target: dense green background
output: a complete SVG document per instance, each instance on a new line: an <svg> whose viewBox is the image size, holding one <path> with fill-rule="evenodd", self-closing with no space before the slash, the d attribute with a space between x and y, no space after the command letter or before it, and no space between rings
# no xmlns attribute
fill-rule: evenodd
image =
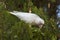
<svg viewBox="0 0 60 40"><path fill-rule="evenodd" d="M1 0L0 5L0 40L57 40L57 36L59 32L57 27L56 22L55 15L52 16L51 14L52 17L49 16L47 11L45 12L43 8L44 7L42 6L47 4L47 0L46 1L42 0L44 1L39 0L41 1L37 0L32 0L34 1L30 0ZM38 28L34 26L33 25L30 29L29 25L20 20L16 17L15 16L10 14L9 11L17 10L18 11L28 12L29 11L29 7L31 7L33 13L35 13L45 20L45 23L42 29L38 30L40 29ZM50 0L51 3L55 3L57 1L55 0ZM40 6L36 4L40 4L38 3L39 1L41 5ZM53 9L49 11L55 10L56 9ZM55 11L51 12L52 13ZM35 2L36 2L36 3L35 4ZM5 8L5 6L6 6L6 7Z"/></svg>

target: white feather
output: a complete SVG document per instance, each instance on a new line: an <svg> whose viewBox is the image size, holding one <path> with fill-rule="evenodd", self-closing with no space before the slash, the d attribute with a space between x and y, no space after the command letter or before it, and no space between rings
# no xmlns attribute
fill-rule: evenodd
<svg viewBox="0 0 60 40"><path fill-rule="evenodd" d="M9 13L11 13L11 14L16 16L20 19L26 22L27 23L34 25L39 25L40 27L43 23L44 25L44 20L42 19L37 15L33 13L28 13L22 12L14 11Z"/></svg>

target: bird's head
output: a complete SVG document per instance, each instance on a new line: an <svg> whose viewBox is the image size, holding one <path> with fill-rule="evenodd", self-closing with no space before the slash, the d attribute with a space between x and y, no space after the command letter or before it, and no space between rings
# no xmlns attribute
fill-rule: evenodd
<svg viewBox="0 0 60 40"><path fill-rule="evenodd" d="M42 19L41 18L38 24L38 27L41 28L44 26L44 20Z"/></svg>

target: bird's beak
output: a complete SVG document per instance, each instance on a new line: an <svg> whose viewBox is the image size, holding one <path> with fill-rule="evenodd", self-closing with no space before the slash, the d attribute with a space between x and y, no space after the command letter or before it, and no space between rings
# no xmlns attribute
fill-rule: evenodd
<svg viewBox="0 0 60 40"><path fill-rule="evenodd" d="M44 25L40 25L39 28L41 29L43 26Z"/></svg>

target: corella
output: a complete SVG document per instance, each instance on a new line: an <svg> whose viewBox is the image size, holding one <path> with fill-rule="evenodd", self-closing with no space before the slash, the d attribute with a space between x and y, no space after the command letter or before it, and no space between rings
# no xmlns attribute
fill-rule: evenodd
<svg viewBox="0 0 60 40"><path fill-rule="evenodd" d="M14 12L10 12L10 14L14 15L19 18L19 19L24 21L25 23L29 23L31 25L37 25L37 27L42 28L42 27L44 24L44 20L37 15L33 13L29 13L16 11L12 11Z"/></svg>

